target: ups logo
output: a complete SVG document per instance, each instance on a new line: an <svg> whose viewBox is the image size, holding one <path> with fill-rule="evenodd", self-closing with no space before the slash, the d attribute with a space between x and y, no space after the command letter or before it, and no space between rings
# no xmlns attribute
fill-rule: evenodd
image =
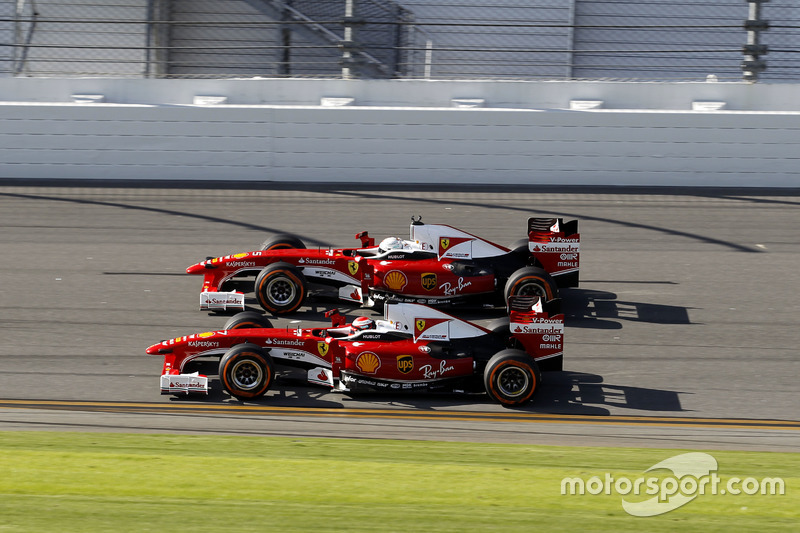
<svg viewBox="0 0 800 533"><path fill-rule="evenodd" d="M446 237L441 237L440 240L440 249L442 250L446 250L450 245L450 239Z"/></svg>
<svg viewBox="0 0 800 533"><path fill-rule="evenodd" d="M412 355L402 355L397 357L397 367L400 372L404 374L408 374L412 371L414 367L414 363Z"/></svg>
<svg viewBox="0 0 800 533"><path fill-rule="evenodd" d="M437 275L434 273L425 273L421 275L421 284L423 288L429 291L433 290L437 285Z"/></svg>
<svg viewBox="0 0 800 533"><path fill-rule="evenodd" d="M355 261L348 261L348 269L351 275L355 276L359 269L359 264Z"/></svg>

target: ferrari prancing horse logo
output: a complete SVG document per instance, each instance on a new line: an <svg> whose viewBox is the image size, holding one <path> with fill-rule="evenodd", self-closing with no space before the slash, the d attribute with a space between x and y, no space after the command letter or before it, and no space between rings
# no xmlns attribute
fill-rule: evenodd
<svg viewBox="0 0 800 533"><path fill-rule="evenodd" d="M329 349L329 344L323 341L318 341L317 345L320 356L324 358L327 354Z"/></svg>
<svg viewBox="0 0 800 533"><path fill-rule="evenodd" d="M351 275L355 276L359 269L359 264L355 261L348 261L348 269Z"/></svg>
<svg viewBox="0 0 800 533"><path fill-rule="evenodd" d="M446 237L441 237L440 240L440 249L442 250L446 250L450 245L450 239Z"/></svg>
<svg viewBox="0 0 800 533"><path fill-rule="evenodd" d="M417 330L421 332L424 331L426 322L425 321L424 319L419 319L417 320L416 321L416 326Z"/></svg>

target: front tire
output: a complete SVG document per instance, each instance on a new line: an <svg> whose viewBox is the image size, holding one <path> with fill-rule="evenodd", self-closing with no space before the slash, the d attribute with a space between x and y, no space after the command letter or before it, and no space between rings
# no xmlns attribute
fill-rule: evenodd
<svg viewBox="0 0 800 533"><path fill-rule="evenodd" d="M235 314L227 321L223 329L225 330L246 329L269 328L273 327L269 319L259 312L251 311L246 311Z"/></svg>
<svg viewBox="0 0 800 533"><path fill-rule="evenodd" d="M521 343L511 334L510 325L510 321L508 317L504 317L493 320L486 327L491 331L493 336L501 342L503 347L508 348L521 348Z"/></svg>
<svg viewBox="0 0 800 533"><path fill-rule="evenodd" d="M529 238L523 238L519 239L510 245L510 249L515 255L521 256L525 258L530 257L529 244Z"/></svg>
<svg viewBox="0 0 800 533"><path fill-rule="evenodd" d="M305 249L306 247L302 240L300 240L297 236L289 234L279 234L269 238L262 243L260 249L266 251L285 249Z"/></svg>
<svg viewBox="0 0 800 533"><path fill-rule="evenodd" d="M506 406L518 406L529 402L538 388L541 378L541 374L535 361L531 356L521 350L507 349L499 352L490 359L484 371L484 383L487 394L496 401Z"/></svg>
<svg viewBox="0 0 800 533"><path fill-rule="evenodd" d="M225 390L238 399L243 400L252 400L263 396L269 388L274 378L274 368L271 357L263 350L254 344L240 344L230 349L221 359L219 365L219 377Z"/></svg>
<svg viewBox="0 0 800 533"><path fill-rule="evenodd" d="M539 267L525 267L518 270L511 275L506 283L504 291L504 296L507 303L510 296L540 296L546 301L550 301L556 297L558 293L558 289L557 285L551 276L543 269Z"/></svg>
<svg viewBox="0 0 800 533"><path fill-rule="evenodd" d="M297 268L287 263L280 262L268 265L261 271L256 279L254 288L256 297L260 305L268 312L278 315L291 313L297 310L304 301L307 291L307 284L304 276Z"/></svg>

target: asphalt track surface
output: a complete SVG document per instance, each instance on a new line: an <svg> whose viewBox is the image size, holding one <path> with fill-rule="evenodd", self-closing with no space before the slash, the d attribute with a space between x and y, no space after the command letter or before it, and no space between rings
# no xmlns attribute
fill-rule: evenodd
<svg viewBox="0 0 800 533"><path fill-rule="evenodd" d="M166 187L122 185L103 187L85 183L33 185L0 181L0 338L0 430L30 429L96 431L131 431L416 439L712 449L800 450L800 365L797 353L800 318L800 191L779 190L640 189L404 188L369 190L365 186L225 187L214 184ZM372 236L407 235L411 215L422 215L424 221L450 224L507 246L525 235L527 216L550 215L579 219L582 238L581 288L563 291L566 321L564 372L548 373L534 403L521 409L504 409L482 396L349 396L283 379L259 402L243 404L216 390L207 398L181 399L159 395L160 358L144 354L146 346L166 338L221 328L226 318L197 310L201 278L184 274L186 267L206 257L253 250L271 233L296 233L310 246L355 246L354 233L367 228ZM322 301L277 325L325 325L322 311L335 304L351 317L372 312ZM499 312L464 311L466 317L480 322L498 316Z"/></svg>

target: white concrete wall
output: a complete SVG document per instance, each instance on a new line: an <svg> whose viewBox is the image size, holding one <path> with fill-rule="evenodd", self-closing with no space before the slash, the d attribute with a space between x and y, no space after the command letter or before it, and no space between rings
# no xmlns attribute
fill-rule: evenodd
<svg viewBox="0 0 800 533"><path fill-rule="evenodd" d="M797 86L726 84L621 84L517 82L423 82L294 80L9 80L0 81L0 178L185 179L300 181L381 181L401 183L554 184L752 186L800 187L800 110L793 98ZM572 99L603 99L603 109L580 111L568 109ZM193 97L200 95L228 96L230 105L192 106ZM692 101L727 101L728 111L691 111ZM453 108L451 98L486 98L486 108ZM356 105L341 107L319 106L321 97L354 97ZM71 103L71 94L104 94L105 103Z"/></svg>

